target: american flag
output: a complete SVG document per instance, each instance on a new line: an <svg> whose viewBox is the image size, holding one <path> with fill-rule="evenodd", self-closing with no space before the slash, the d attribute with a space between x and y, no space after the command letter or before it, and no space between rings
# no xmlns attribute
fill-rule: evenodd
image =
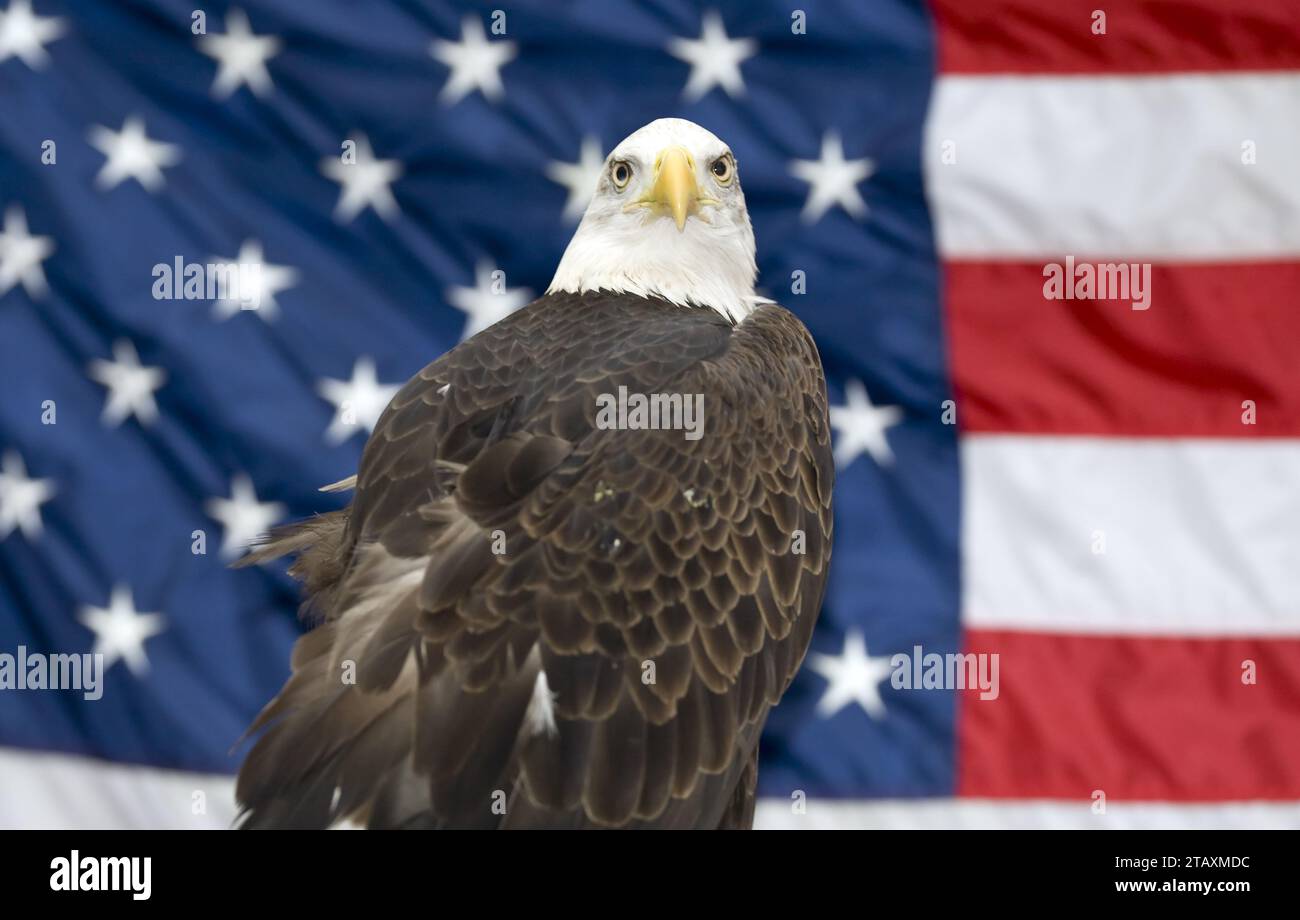
<svg viewBox="0 0 1300 920"><path fill-rule="evenodd" d="M437 355L544 291L609 148L655 117L684 116L709 128L735 149L758 241L760 284L811 328L828 372L838 474L832 583L807 662L764 735L758 826L1300 826L1300 124L1300 7L1291 0L1128 2L1001 0L742 2L380 2L247 0L0 0L0 826L229 827L241 732L287 675L298 590L281 568L230 571L227 565L265 527L341 505L316 488L353 473L368 429L398 385ZM16 688L23 655L102 654L103 694ZM998 664L996 689L900 686L900 677L962 652ZM240 291L183 288L184 265L251 266Z"/></svg>

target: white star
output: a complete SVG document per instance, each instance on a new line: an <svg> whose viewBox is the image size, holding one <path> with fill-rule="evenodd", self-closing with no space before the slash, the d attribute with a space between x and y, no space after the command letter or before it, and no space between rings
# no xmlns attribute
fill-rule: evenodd
<svg viewBox="0 0 1300 920"><path fill-rule="evenodd" d="M41 535L43 524L39 510L41 505L51 500L56 491L53 485L53 480L28 478L22 457L15 451L6 451L0 464L0 541L6 538L17 528L30 541Z"/></svg>
<svg viewBox="0 0 1300 920"><path fill-rule="evenodd" d="M221 554L223 558L232 559L240 555L252 542L266 533L274 523L283 518L286 513L286 506L277 502L259 502L251 480L246 474L239 474L232 480L231 499L214 498L205 503L206 513L223 525L224 532Z"/></svg>
<svg viewBox="0 0 1300 920"><path fill-rule="evenodd" d="M819 160L793 160L789 169L793 175L810 183L809 197L801 214L805 223L815 223L836 203L852 216L859 219L867 213L867 207L856 185L871 175L875 168L872 159L845 160L841 138L833 130L824 136Z"/></svg>
<svg viewBox="0 0 1300 920"><path fill-rule="evenodd" d="M729 39L721 17L716 11L708 11L703 18L700 39L673 38L668 44L669 53L691 65L692 70L683 93L687 101L696 101L715 86L720 86L732 97L743 95L745 88L740 69L741 62L757 53L758 43L752 39Z"/></svg>
<svg viewBox="0 0 1300 920"><path fill-rule="evenodd" d="M51 255L56 248L52 236L31 236L28 231L25 213L19 205L12 205L5 211L4 230L0 234L0 297L20 282L29 296L35 298L43 296L47 290L47 284L41 263Z"/></svg>
<svg viewBox="0 0 1300 920"><path fill-rule="evenodd" d="M395 160L377 160L366 137L360 135L355 141L354 155L351 162L346 162L340 157L327 158L321 162L321 170L329 178L341 184L340 197L335 210L335 219L341 223L350 222L369 205L386 221L400 210L389 186L403 173L402 163Z"/></svg>
<svg viewBox="0 0 1300 920"><path fill-rule="evenodd" d="M63 19L55 17L42 17L34 14L30 0L12 0L6 12L0 12L0 63L12 56L18 56L29 68L36 69L43 67L50 59L44 46L64 33L66 27Z"/></svg>
<svg viewBox="0 0 1300 920"><path fill-rule="evenodd" d="M454 306L467 314L467 320L462 335L462 341L468 339L529 303L532 298L532 292L525 288L506 288L503 272L499 278L493 277L498 273L488 263L480 263L476 268L475 287L452 287L447 294L447 299Z"/></svg>
<svg viewBox="0 0 1300 920"><path fill-rule="evenodd" d="M138 677L148 671L149 663L144 647L145 641L165 630L166 619L159 613L140 613L135 608L131 590L125 586L115 586L112 591L108 608L83 607L78 616L79 621L95 634L95 643L91 654L103 654L105 672L119 660L124 660L132 674Z"/></svg>
<svg viewBox="0 0 1300 920"><path fill-rule="evenodd" d="M245 82L257 96L264 96L274 88L265 63L280 51L281 43L277 37L254 35L246 15L241 9L231 9L226 16L226 33L201 36L197 41L201 51L219 62L219 68L212 87L212 94L218 98L227 98Z"/></svg>
<svg viewBox="0 0 1300 920"><path fill-rule="evenodd" d="M142 118L131 116L125 119L122 129L118 133L99 125L91 127L89 143L107 157L106 161L96 178L96 184L104 191L110 190L129 178L136 179L142 187L151 192L155 191L165 183L162 169L176 164L181 158L180 148L176 145L155 141L147 136Z"/></svg>
<svg viewBox="0 0 1300 920"><path fill-rule="evenodd" d="M865 451L870 454L877 464L884 466L893 463L894 456L886 436L886 429L900 422L904 414L898 406L873 406L864 386L858 379L847 380L845 388L846 401L844 406L830 406L829 413L831 426L839 432L834 449L834 458L837 468L844 469Z"/></svg>
<svg viewBox="0 0 1300 920"><path fill-rule="evenodd" d="M434 41L430 49L431 55L451 69L440 96L444 104L453 105L478 88L489 101L497 101L505 94L499 69L518 54L517 44L507 40L488 41L481 20L473 16L466 16L462 22L460 43L441 39Z"/></svg>
<svg viewBox="0 0 1300 920"><path fill-rule="evenodd" d="M141 366L135 346L129 340L121 339L113 344L114 361L94 360L87 371L92 379L109 388L101 422L110 427L116 427L133 414L145 428L157 419L158 413L153 394L166 381L166 373L162 368Z"/></svg>
<svg viewBox="0 0 1300 920"><path fill-rule="evenodd" d="M243 242L234 260L215 259L218 263L236 265L237 290L231 290L227 281L230 275L219 275L219 299L214 306L214 316L219 320L225 320L245 309L255 310L267 322L274 320L280 312L274 295L297 284L298 274L295 268L265 262L262 243L251 239Z"/></svg>
<svg viewBox="0 0 1300 920"><path fill-rule="evenodd" d="M603 171L605 158L599 140L593 136L583 138L578 162L572 163L553 161L546 168L547 176L568 189L568 195L563 214L564 220L575 221L580 218L588 205Z"/></svg>
<svg viewBox="0 0 1300 920"><path fill-rule="evenodd" d="M826 689L817 706L817 711L822 718L829 718L846 706L856 702L875 720L885 715L885 707L880 694L879 684L893 673L889 657L869 658L864 636L860 631L852 630L846 636L841 655L837 656L811 652L808 657L810 666L828 682Z"/></svg>
<svg viewBox="0 0 1300 920"><path fill-rule="evenodd" d="M317 388L319 394L336 407L335 415L325 435L326 442L338 444L363 427L369 433L393 397L401 388L401 384L385 385L378 383L374 362L370 357L362 356L355 362L350 381L344 381L326 378L319 381Z"/></svg>

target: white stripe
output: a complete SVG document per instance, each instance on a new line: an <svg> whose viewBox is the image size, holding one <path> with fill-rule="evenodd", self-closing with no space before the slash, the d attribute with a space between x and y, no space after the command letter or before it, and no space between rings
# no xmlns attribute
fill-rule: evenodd
<svg viewBox="0 0 1300 920"><path fill-rule="evenodd" d="M189 773L123 765L71 756L0 748L0 829L223 829L231 826L235 817L234 780L232 776Z"/></svg>
<svg viewBox="0 0 1300 920"><path fill-rule="evenodd" d="M0 829L225 829L235 821L234 780L231 776L195 774L113 764L71 756L0 748ZM1300 828L1300 802L1256 802L1187 804L1110 802L1105 815L1093 814L1090 802L962 799L901 800L809 800L798 814L788 799L763 799L757 804L756 827L762 829L873 828L897 829L964 828L1090 828L1107 829L1208 827L1227 828ZM195 813L200 800L206 813Z"/></svg>
<svg viewBox="0 0 1300 920"><path fill-rule="evenodd" d="M1172 635L1300 635L1300 441L1166 440L999 436L967 436L962 439L963 499L963 619L967 626L1072 632Z"/></svg>
<svg viewBox="0 0 1300 920"><path fill-rule="evenodd" d="M1094 814L1090 801L951 799L891 800L809 800L803 813L796 813L793 802L782 799L760 799L756 811L755 829L921 829L1088 829L1111 830L1152 829L1300 829L1300 802L1240 802L1220 803L1108 802L1105 814Z"/></svg>
<svg viewBox="0 0 1300 920"><path fill-rule="evenodd" d="M945 257L1146 256L1157 260L1287 257L1300 253L1300 73L1239 73L1109 77L945 76L938 80L926 127L925 174L941 252ZM1242 163L1242 143L1255 142L1256 163ZM945 141L955 144L955 163L944 163Z"/></svg>

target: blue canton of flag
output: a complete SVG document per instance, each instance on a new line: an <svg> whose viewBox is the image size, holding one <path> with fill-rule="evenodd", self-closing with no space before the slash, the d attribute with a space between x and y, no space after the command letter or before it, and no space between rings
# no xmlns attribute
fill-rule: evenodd
<svg viewBox="0 0 1300 920"><path fill-rule="evenodd" d="M241 733L286 677L290 646L299 633L297 585L280 568L232 570L227 566L266 528L342 504L317 488L353 474L367 433L398 386L428 362L544 291L613 144L651 119L679 115L709 128L736 151L757 238L760 292L791 308L815 335L828 374L837 470L835 560L824 610L804 669L771 720L762 746L761 793L772 799L950 796L954 790L954 694L902 694L889 686L889 656L917 645L938 653L958 651L958 476L955 429L940 420L949 393L933 237L922 184L921 135L934 72L930 17L918 2L694 2L514 3L495 10L473 3L215 2L196 12L192 0L0 0L0 455L0 652L103 654L103 695L0 691L0 825L227 826ZM185 266L237 262L242 272L201 289L184 284Z"/></svg>

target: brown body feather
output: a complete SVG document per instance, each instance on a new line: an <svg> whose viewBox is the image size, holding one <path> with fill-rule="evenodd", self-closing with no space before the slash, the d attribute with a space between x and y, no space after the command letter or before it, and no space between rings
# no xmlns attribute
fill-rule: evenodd
<svg viewBox="0 0 1300 920"><path fill-rule="evenodd" d="M237 793L249 827L323 827L347 817L377 827L747 827L752 822L758 734L804 657L825 587L831 550L833 469L823 376L815 347L799 321L779 306L763 305L738 327L713 312L623 294L548 295L449 352L408 382L387 408L365 449L351 507L284 531L250 560L291 554L321 625L298 641L291 678L250 730L261 735L240 771ZM607 430L596 427L597 395L630 392L704 394L704 436L688 441L681 430ZM549 716L538 704L540 671L552 699Z"/></svg>

